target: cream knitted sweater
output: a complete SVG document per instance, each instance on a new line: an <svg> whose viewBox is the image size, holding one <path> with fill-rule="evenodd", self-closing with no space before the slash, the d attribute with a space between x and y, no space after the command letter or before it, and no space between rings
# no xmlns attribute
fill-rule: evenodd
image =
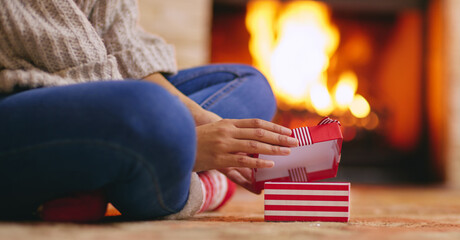
<svg viewBox="0 0 460 240"><path fill-rule="evenodd" d="M174 73L176 69L173 48L158 37L143 32L137 25L137 4L135 0L2 0L0 8L0 92L11 92L15 86L35 88L35 87L64 85L85 82L107 80L117 80L129 78L139 79L155 72Z"/></svg>

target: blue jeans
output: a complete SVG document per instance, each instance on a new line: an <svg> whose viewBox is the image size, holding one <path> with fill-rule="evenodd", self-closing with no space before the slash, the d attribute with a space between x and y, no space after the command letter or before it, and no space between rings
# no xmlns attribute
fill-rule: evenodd
<svg viewBox="0 0 460 240"><path fill-rule="evenodd" d="M178 99L156 84L134 80L76 84L68 86L33 89L13 94L0 96L0 219L29 218L43 202L77 192L103 189L112 203L127 217L135 219L153 218L167 215L180 211L187 201L192 169L195 161L196 141L194 121L189 111ZM178 89L205 108L225 118L259 118L269 120L273 117L276 106L272 92L264 77L252 67L241 65L212 65L180 71L177 75L167 77Z"/></svg>

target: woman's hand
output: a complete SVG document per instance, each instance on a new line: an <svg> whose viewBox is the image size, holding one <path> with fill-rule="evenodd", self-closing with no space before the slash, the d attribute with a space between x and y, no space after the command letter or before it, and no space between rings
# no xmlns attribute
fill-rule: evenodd
<svg viewBox="0 0 460 240"><path fill-rule="evenodd" d="M195 105L198 107L189 107L189 109L191 113L194 118L196 126L198 126L210 123L216 122L222 120L222 118L216 114L210 111L206 110L202 108L197 104Z"/></svg>
<svg viewBox="0 0 460 240"><path fill-rule="evenodd" d="M261 190L260 189L256 190L254 185L252 183L252 169L248 168L230 167L229 168L219 169L219 171L225 175L232 181L237 184L251 192L255 193L256 194L260 194Z"/></svg>
<svg viewBox="0 0 460 240"><path fill-rule="evenodd" d="M258 168L269 168L275 164L271 161L265 160L248 156L248 154L287 155L291 152L289 147L294 147L298 145L297 139L290 137L291 130L276 124L259 119L243 119L239 120L233 119L226 119L199 126L196 128L198 141L196 161L193 171L197 172L212 169L221 169L229 167Z"/></svg>
<svg viewBox="0 0 460 240"><path fill-rule="evenodd" d="M177 89L159 73L155 73L143 78L146 80L160 85L176 96L184 103L191 113L195 121L198 140L197 155L194 170L197 172L212 169L218 169L234 182L252 192L257 193L251 184L252 172L251 168L273 167L274 162L250 157L247 154L255 153L279 155L289 155L290 149L285 147L293 147L298 145L297 140L289 137L291 130L283 127L263 120L255 119L233 120L224 120L219 116L202 108L196 103L182 93Z"/></svg>

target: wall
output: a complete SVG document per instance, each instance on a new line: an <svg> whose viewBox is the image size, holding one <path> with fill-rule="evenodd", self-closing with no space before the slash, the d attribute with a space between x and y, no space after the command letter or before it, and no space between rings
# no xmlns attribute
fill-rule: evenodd
<svg viewBox="0 0 460 240"><path fill-rule="evenodd" d="M446 86L447 112L446 116L447 120L447 132L446 153L447 181L449 185L460 189L460 66L460 24L458 24L460 21L460 1L456 0L444 0L443 8L445 24L445 48L443 49L445 53L445 80Z"/></svg>
<svg viewBox="0 0 460 240"><path fill-rule="evenodd" d="M176 47L176 53L179 67L183 68L201 65L209 62L210 49L209 45L210 39L211 20L212 0L138 0L140 12L140 25L147 31L161 36Z"/></svg>

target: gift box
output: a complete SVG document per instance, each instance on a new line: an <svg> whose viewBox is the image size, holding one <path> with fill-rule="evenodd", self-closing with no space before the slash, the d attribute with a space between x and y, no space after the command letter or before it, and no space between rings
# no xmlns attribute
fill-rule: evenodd
<svg viewBox="0 0 460 240"><path fill-rule="evenodd" d="M261 155L255 156L264 159L274 161L275 166L271 168L265 168L253 169L253 182L255 189L260 190L264 188L264 182L308 182L335 177L337 173L338 167L340 160L343 137L341 131L339 122L325 117L317 126L292 129L292 137L299 139L299 146L291 149L291 154L287 156Z"/></svg>
<svg viewBox="0 0 460 240"><path fill-rule="evenodd" d="M328 183L324 182L318 183L275 182L265 182L264 198L265 212L264 217L265 221L322 221L345 222L349 222L350 210L349 202L350 194L350 183Z"/></svg>

